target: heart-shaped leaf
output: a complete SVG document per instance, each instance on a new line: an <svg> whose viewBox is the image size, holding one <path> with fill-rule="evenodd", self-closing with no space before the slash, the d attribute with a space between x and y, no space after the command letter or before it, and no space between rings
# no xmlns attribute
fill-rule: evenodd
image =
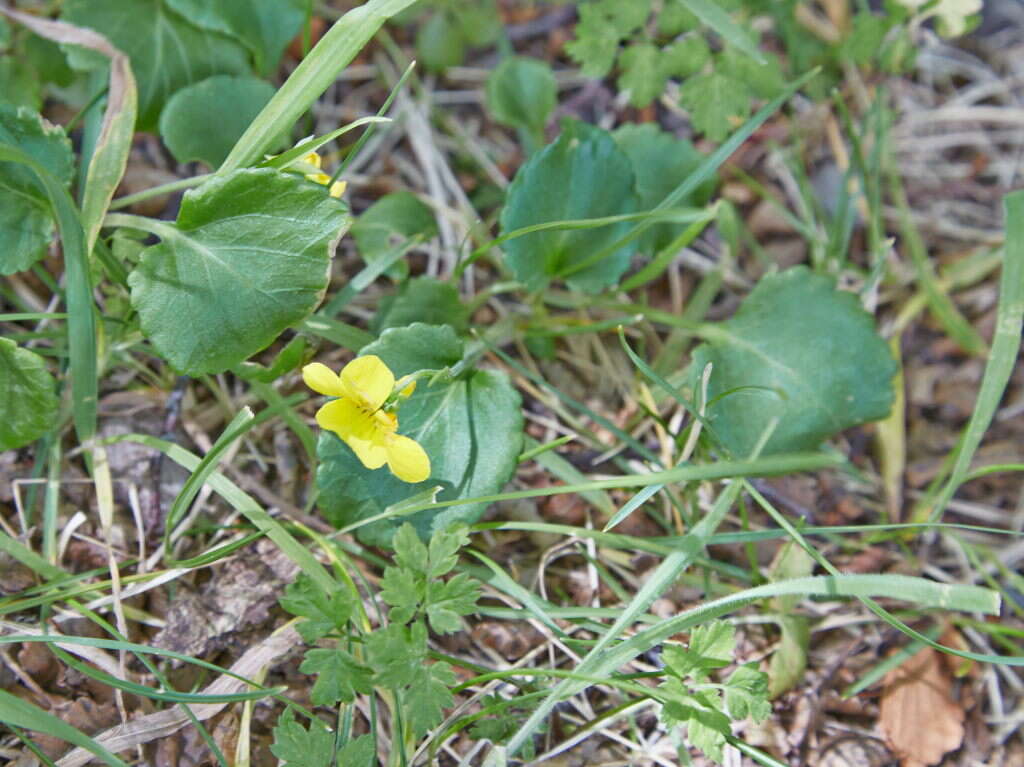
<svg viewBox="0 0 1024 767"><path fill-rule="evenodd" d="M892 382L897 367L871 318L852 293L837 291L831 278L811 273L806 267L798 267L762 279L731 320L701 330L706 342L695 350L691 370L694 381L709 361L713 366L708 388L710 424L721 443L735 456L748 456L772 419L780 419L762 454L814 449L831 436L846 428L886 417L894 399Z"/></svg>
<svg viewBox="0 0 1024 767"><path fill-rule="evenodd" d="M390 254L394 248L400 246L409 239L418 236L424 240L428 240L437 235L437 225L433 211L414 194L404 191L399 191L384 196L360 215L353 224L351 232L361 256L369 264ZM408 275L408 265L402 260L387 269L388 275L395 279L401 279Z"/></svg>
<svg viewBox="0 0 1024 767"><path fill-rule="evenodd" d="M544 61L527 57L511 56L506 58L496 67L487 80L486 91L487 106L496 121L508 126L534 132L543 131L548 118L556 104L557 84L550 66Z"/></svg>
<svg viewBox="0 0 1024 767"><path fill-rule="evenodd" d="M0 162L0 269L0 274L10 274L27 269L43 256L54 232L54 224L48 196L42 184L31 169L18 163ZM62 128L50 125L40 115L29 108L0 103L0 142L16 146L35 160L63 185L69 183L73 169L73 158L70 144Z"/></svg>
<svg viewBox="0 0 1024 767"><path fill-rule="evenodd" d="M117 48L129 56L138 86L138 130L155 129L162 108L171 95L181 88L215 74L245 74L249 72L249 58L245 49L228 36L196 26L174 10L166 0L66 0L61 15L62 20L99 31ZM106 65L106 58L82 49L75 49L69 58L73 66L86 69Z"/></svg>
<svg viewBox="0 0 1024 767"><path fill-rule="evenodd" d="M437 485L444 486L437 500L452 500L496 493L512 477L522 445L523 425L520 396L503 372L477 369L453 381L430 384L421 379L413 396L398 410L399 432L421 443L431 461L431 476L423 483L409 484L397 479L386 468L371 470L364 467L346 444L329 431L321 434L318 451L321 462L317 475L320 507L334 525L341 527L383 512L387 507ZM462 359L464 346L450 327L419 324L386 330L377 341L365 347L361 353L378 355L398 377L423 369L445 369ZM371 523L357 530L360 539L372 545L388 546L395 531L403 522L411 522L423 538L456 522L476 522L487 505L474 502Z"/></svg>
<svg viewBox="0 0 1024 767"><path fill-rule="evenodd" d="M14 449L33 442L53 427L58 412L59 402L55 392L55 382L47 370L43 358L29 350L18 348L13 341L0 337L0 400L4 405L4 416L0 421L0 450Z"/></svg>
<svg viewBox="0 0 1024 767"><path fill-rule="evenodd" d="M595 218L631 213L637 209L633 169L629 158L606 131L583 123L567 121L556 141L535 155L519 169L508 191L507 201L501 215L502 234L533 225L556 221ZM623 236L633 224L621 222L592 228L538 231L511 239L503 244L508 264L517 278L532 290L542 289L550 280L562 278L573 288L590 293L596 293L616 283L628 266L636 246L628 245L593 263L587 260Z"/></svg>
<svg viewBox="0 0 1024 767"><path fill-rule="evenodd" d="M176 225L159 227L160 243L146 249L137 268L129 276L132 304L140 314L142 330L168 362L178 370L191 375L222 372L270 344L281 331L307 317L321 301L327 286L330 261L335 245L350 221L346 204L329 196L325 188L296 175L269 169L248 169L217 176L184 196Z"/></svg>
<svg viewBox="0 0 1024 767"><path fill-rule="evenodd" d="M652 210L674 191L706 159L687 139L680 139L650 123L642 124L627 123L611 134L619 147L628 155L634 170L640 210ZM686 229L688 225L667 222L654 224L641 235L638 241L638 250L651 255L666 246L678 235ZM679 201L680 206L701 206L706 204L718 183L717 176L712 176L688 196Z"/></svg>
<svg viewBox="0 0 1024 767"><path fill-rule="evenodd" d="M430 14L424 23L420 25L416 38L416 47L417 59L422 62L427 72L442 72L449 67L460 65L464 61L466 42L459 27L453 18L443 11L437 11Z"/></svg>
<svg viewBox="0 0 1024 767"><path fill-rule="evenodd" d="M217 75L181 89L169 99L160 117L160 133L177 162L202 161L214 169L219 166L251 123L275 93L274 87L268 82L252 77L239 77L228 75Z"/></svg>
<svg viewBox="0 0 1024 767"><path fill-rule="evenodd" d="M15 106L25 106L35 110L41 109L42 103L42 90L38 75L29 63L19 58L9 54L2 54L0 58L0 91L3 95L4 101Z"/></svg>
<svg viewBox="0 0 1024 767"><path fill-rule="evenodd" d="M169 6L199 27L229 35L238 40L252 52L258 70L268 77L274 72L287 45L300 32L305 16L306 0L218 0L214 3L207 0L169 0Z"/></svg>
<svg viewBox="0 0 1024 767"><path fill-rule="evenodd" d="M396 293L382 299L372 326L376 332L393 327L400 327L417 322L433 325L450 325L458 334L465 333L468 324L469 310L462 303L455 285L427 276L407 280Z"/></svg>

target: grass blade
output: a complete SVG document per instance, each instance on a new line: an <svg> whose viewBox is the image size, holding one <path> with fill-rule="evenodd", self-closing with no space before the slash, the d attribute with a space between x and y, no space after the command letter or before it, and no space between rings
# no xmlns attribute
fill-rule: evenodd
<svg viewBox="0 0 1024 767"><path fill-rule="evenodd" d="M273 518L251 497L221 473L212 470L208 477L210 486L255 526L281 548L283 552L320 586L329 591L334 588L334 581L316 558ZM176 444L149 435L127 434L107 439L106 444L123 441L135 442L159 450L190 472L198 472L202 461L214 461L218 455L211 451L203 460ZM237 429L234 436L241 436Z"/></svg>
<svg viewBox="0 0 1024 767"><path fill-rule="evenodd" d="M0 159L24 164L34 172L45 188L59 229L65 265L66 287L68 351L72 382L72 413L79 441L87 446L95 435L96 427L98 386L96 326L89 261L84 232L78 212L69 194L49 172L17 147L0 142Z"/></svg>
<svg viewBox="0 0 1024 767"><path fill-rule="evenodd" d="M338 75L373 36L387 19L411 5L416 0L371 0L365 4L352 9L336 22L298 66L238 141L218 171L223 173L248 165L260 159L284 129L290 128L299 118L326 90Z"/></svg>
<svg viewBox="0 0 1024 767"><path fill-rule="evenodd" d="M125 763L82 732L53 715L0 689L0 721L6 724L48 734L78 746L91 752L108 764L117 767L128 767Z"/></svg>
<svg viewBox="0 0 1024 767"><path fill-rule="evenodd" d="M749 37L745 30L735 23L725 10L720 7L718 3L707 0L678 0L705 25L711 28L727 42L736 47L762 65L768 63L758 48L756 42Z"/></svg>
<svg viewBox="0 0 1024 767"><path fill-rule="evenodd" d="M1024 321L1024 191L1018 191L1005 196L1004 203L1007 229L1001 278L996 327L990 355L986 365L974 410L961 440L953 470L928 516L929 521L938 521L955 491L967 476L973 456L992 420L1014 369L1021 345L1022 325Z"/></svg>
<svg viewBox="0 0 1024 767"><path fill-rule="evenodd" d="M986 353L986 344L978 332L963 315L946 292L940 286L932 265L928 258L927 247L918 229L913 221L901 181L894 171L890 175L890 191L899 210L902 231L917 277L918 283L923 290L932 312L947 334L965 351L972 355L980 355Z"/></svg>

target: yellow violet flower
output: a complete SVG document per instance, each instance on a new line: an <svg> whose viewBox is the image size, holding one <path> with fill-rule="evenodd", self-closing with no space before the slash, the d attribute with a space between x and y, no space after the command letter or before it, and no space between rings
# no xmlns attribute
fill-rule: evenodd
<svg viewBox="0 0 1024 767"><path fill-rule="evenodd" d="M301 158L301 162L314 166L318 169L321 168L322 160L318 153L314 151L308 153ZM343 181L337 181L330 185L329 193L331 197L338 198L343 195L347 187L347 182ZM306 174L306 178L322 185L327 185L330 181L330 176L321 171L321 172Z"/></svg>
<svg viewBox="0 0 1024 767"><path fill-rule="evenodd" d="M429 458L423 448L413 439L397 434L398 423L397 416L383 407L395 389L395 376L378 356L366 355L355 359L346 365L338 375L321 363L306 364L302 372L305 384L318 393L337 398L324 405L316 414L316 419L321 428L331 431L346 442L366 468L377 469L386 463L394 475L405 482L416 483L428 479L431 470ZM405 387L399 396L411 395L411 387Z"/></svg>

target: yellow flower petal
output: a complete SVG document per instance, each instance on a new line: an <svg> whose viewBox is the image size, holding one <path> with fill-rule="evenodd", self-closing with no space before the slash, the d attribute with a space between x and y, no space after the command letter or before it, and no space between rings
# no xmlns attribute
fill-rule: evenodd
<svg viewBox="0 0 1024 767"><path fill-rule="evenodd" d="M334 198L339 198L343 195L347 188L347 181L336 181L331 186L329 192L330 196Z"/></svg>
<svg viewBox="0 0 1024 767"><path fill-rule="evenodd" d="M396 477L406 482L417 483L426 480L430 475L431 468L429 458L420 444L410 438L399 435L394 435L386 442L387 460L389 468Z"/></svg>
<svg viewBox="0 0 1024 767"><path fill-rule="evenodd" d="M384 465L387 460L387 453L384 444L386 434L377 424L373 417L351 399L343 398L332 401L321 407L316 416L317 423L322 428L333 432L349 445L363 464L369 469L377 469Z"/></svg>
<svg viewBox="0 0 1024 767"><path fill-rule="evenodd" d="M377 469L384 465L387 460L387 450L382 442L375 440L365 440L350 438L345 441L363 464L365 466L370 469Z"/></svg>
<svg viewBox="0 0 1024 767"><path fill-rule="evenodd" d="M302 157L301 161L317 168L321 168L321 158L317 152L313 151L306 154Z"/></svg>
<svg viewBox="0 0 1024 767"><path fill-rule="evenodd" d="M303 379L307 386L318 393L330 396L342 396L344 392L339 376L322 363L312 363L305 366L302 371Z"/></svg>
<svg viewBox="0 0 1024 767"><path fill-rule="evenodd" d="M379 409L391 393L395 382L394 375L382 360L374 355L366 355L355 359L346 365L340 374L340 379L345 395L352 398L371 411Z"/></svg>
<svg viewBox="0 0 1024 767"><path fill-rule="evenodd" d="M341 438L347 441L351 436L355 435L362 439L369 439L373 432L372 428L364 410L349 398L342 398L330 401L320 408L316 415L316 421L321 428L334 432Z"/></svg>

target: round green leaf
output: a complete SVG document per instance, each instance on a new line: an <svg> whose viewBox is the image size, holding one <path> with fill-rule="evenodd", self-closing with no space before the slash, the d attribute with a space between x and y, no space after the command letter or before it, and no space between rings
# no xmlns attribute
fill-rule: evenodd
<svg viewBox="0 0 1024 767"><path fill-rule="evenodd" d="M3 404L3 414L0 418L0 450L14 449L33 442L53 427L58 413L59 401L55 391L55 381L46 369L43 358L28 350L18 348L14 342L5 338L0 338L0 400Z"/></svg>
<svg viewBox="0 0 1024 767"><path fill-rule="evenodd" d="M27 269L43 256L54 232L54 224L48 196L42 184L31 169L18 163L0 161L0 274L10 274ZM0 103L0 142L14 145L33 158L61 183L69 184L73 171L73 158L70 144L62 128L49 124L40 115L29 108Z"/></svg>
<svg viewBox="0 0 1024 767"><path fill-rule="evenodd" d="M474 0L474 2L465 2L465 0L457 0L446 3L453 19L460 29L463 38L468 45L476 47L489 45L495 42L502 33L503 27L499 9L495 0Z"/></svg>
<svg viewBox="0 0 1024 767"><path fill-rule="evenodd" d="M508 190L507 201L501 215L501 231L503 235L518 229L547 222L604 217L634 212L637 208L632 163L607 132L587 124L567 121L556 141L535 155L520 168ZM532 290L542 289L550 280L564 278L571 288L594 294L615 284L628 266L636 245L629 244L600 260L579 268L591 256L612 244L629 230L631 224L623 222L594 228L540 231L513 238L503 244L508 264L517 278Z"/></svg>
<svg viewBox="0 0 1024 767"><path fill-rule="evenodd" d="M72 24L96 29L116 47L129 56L138 87L138 130L151 130L156 127L161 110L171 95L181 88L215 74L244 74L249 72L249 58L245 49L228 36L198 27L172 9L166 0L66 0L60 18ZM83 49L74 49L69 59L74 67L93 68L106 60Z"/></svg>
<svg viewBox="0 0 1024 767"><path fill-rule="evenodd" d="M710 425L723 445L735 456L748 456L771 421L778 418L778 425L760 454L816 449L825 439L852 426L886 417L894 399L893 380L897 368L884 341L875 330L873 318L861 306L855 294L836 290L830 278L810 272L805 266L762 278L732 319L701 331L707 341L695 350L690 374L695 381L709 361L713 365L708 391Z"/></svg>
<svg viewBox="0 0 1024 767"><path fill-rule="evenodd" d="M488 78L486 88L487 106L496 121L508 126L535 132L542 131L556 103L557 83L549 65L543 61L526 57L512 56L504 59Z"/></svg>
<svg viewBox="0 0 1024 767"><path fill-rule="evenodd" d="M438 11L431 14L419 28L416 38L417 56L428 72L442 72L449 67L459 65L463 62L465 54L465 41L461 30L449 17L447 13Z"/></svg>
<svg viewBox="0 0 1024 767"><path fill-rule="evenodd" d="M376 332L393 327L400 327L418 322L434 325L450 325L458 333L464 333L468 327L469 311L461 301L455 285L427 276L405 281L396 293L382 299L372 327Z"/></svg>
<svg viewBox="0 0 1024 767"><path fill-rule="evenodd" d="M612 135L617 144L628 156L632 163L641 210L653 210L703 162L704 157L687 139L680 139L650 123L644 124L627 123L615 131ZM653 254L668 244L685 229L686 225L666 222L652 225L638 240L638 248L642 253ZM690 195L679 202L681 206L701 206L707 203L718 183L717 176L712 176Z"/></svg>
<svg viewBox="0 0 1024 767"><path fill-rule="evenodd" d="M405 191L399 191L384 196L359 216L354 223L351 232L360 254L366 262L370 263L387 255L397 246L401 246L407 239L418 235L425 241L437 236L437 225L433 210L412 193ZM408 272L408 266L403 260L388 268L388 274L396 279L404 278Z"/></svg>
<svg viewBox="0 0 1024 767"><path fill-rule="evenodd" d="M38 35L29 35L22 43L26 63L38 77L41 83L52 83L60 87L67 87L73 82L74 73L69 66L64 52L59 44Z"/></svg>
<svg viewBox="0 0 1024 767"><path fill-rule="evenodd" d="M387 469L367 470L341 440L326 430L321 435L317 452L321 461L317 474L320 507L331 522L340 528L384 511L387 507L437 485L444 486L437 500L449 500L497 493L513 475L522 446L523 423L520 397L504 372L477 369L453 381L430 384L423 378L411 398L398 410L399 433L417 440L431 459L431 476L421 484L409 484L397 479ZM440 369L456 364L463 356L463 345L450 327L418 324L388 330L360 353L378 355L398 377L422 369ZM411 522L423 538L458 522L471 523L479 519L487 504L471 503L378 521L359 528L356 534L367 544L388 546L395 531L403 522Z"/></svg>
<svg viewBox="0 0 1024 767"><path fill-rule="evenodd" d="M144 334L174 368L189 375L222 372L269 345L281 331L308 316L321 301L327 286L330 261L334 247L350 221L346 204L329 196L325 188L296 175L269 169L245 169L216 177L184 195L176 226L159 227L162 242L146 249L137 268L129 276L132 304L139 313Z"/></svg>
<svg viewBox="0 0 1024 767"><path fill-rule="evenodd" d="M214 3L207 0L167 0L173 9L200 27L229 35L238 40L252 52L258 70L268 76L274 73L286 46L300 32L305 18L306 0L218 0Z"/></svg>
<svg viewBox="0 0 1024 767"><path fill-rule="evenodd" d="M213 168L218 167L228 155L237 141L274 94L276 89L269 83L258 78L217 75L181 89L170 98L160 117L160 133L177 162L201 161Z"/></svg>
<svg viewBox="0 0 1024 767"><path fill-rule="evenodd" d="M13 106L25 106L35 110L41 109L42 103L42 89L38 74L33 67L21 58L13 55L5 54L0 56L0 92L3 96L4 101Z"/></svg>

